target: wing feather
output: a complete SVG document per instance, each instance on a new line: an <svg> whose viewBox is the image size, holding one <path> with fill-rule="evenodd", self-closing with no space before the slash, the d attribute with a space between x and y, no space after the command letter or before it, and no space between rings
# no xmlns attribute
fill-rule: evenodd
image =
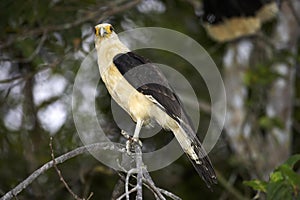
<svg viewBox="0 0 300 200"><path fill-rule="evenodd" d="M209 188L213 184L217 182L215 173L212 165L207 155L195 133L196 133L190 120L183 108L182 104L177 96L169 85L167 80L156 65L152 63L148 60L138 55L131 52L117 55L113 60L113 62L118 69L128 82L141 93L154 103L180 124L182 131L174 133L177 139L195 168L196 170L205 182Z"/></svg>
<svg viewBox="0 0 300 200"><path fill-rule="evenodd" d="M183 118L183 111L182 106L178 98L169 85L167 80L161 72L158 67L145 58L131 52L129 52L124 54L120 54L115 57L113 61L116 66L129 83L141 93L147 96L152 102L156 104L167 113L167 114L178 122Z"/></svg>

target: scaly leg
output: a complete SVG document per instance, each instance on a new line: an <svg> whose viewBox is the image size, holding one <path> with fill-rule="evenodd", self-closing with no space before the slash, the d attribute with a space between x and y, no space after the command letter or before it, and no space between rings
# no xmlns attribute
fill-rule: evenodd
<svg viewBox="0 0 300 200"><path fill-rule="evenodd" d="M127 153L130 154L130 152L132 149L132 142L136 142L137 143L142 147L142 143L139 139L139 134L143 124L143 120L137 120L137 121L133 137L131 138L126 132L122 130L122 132L121 132L126 139L127 139L126 146Z"/></svg>
<svg viewBox="0 0 300 200"><path fill-rule="evenodd" d="M139 139L139 134L143 124L143 120L138 119L136 125L133 137L133 141L134 140L138 141Z"/></svg>

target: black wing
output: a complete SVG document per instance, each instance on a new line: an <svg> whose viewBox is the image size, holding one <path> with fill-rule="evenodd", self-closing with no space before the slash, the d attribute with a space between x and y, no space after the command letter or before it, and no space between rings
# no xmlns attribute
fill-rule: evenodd
<svg viewBox="0 0 300 200"><path fill-rule="evenodd" d="M182 105L179 99L173 91L169 85L167 80L161 72L158 67L145 58L131 52L122 54L118 54L113 60L113 62L118 69L130 84L140 92L154 100L157 104L162 109L171 117L178 122L183 121L191 125L189 120L183 110Z"/></svg>
<svg viewBox="0 0 300 200"><path fill-rule="evenodd" d="M235 17L254 17L258 11L260 9L266 4L267 4L273 1L271 0L204 0L203 2L203 6L204 14L202 17L203 21L207 22L211 24L217 24L222 22L226 19L229 19Z"/></svg>

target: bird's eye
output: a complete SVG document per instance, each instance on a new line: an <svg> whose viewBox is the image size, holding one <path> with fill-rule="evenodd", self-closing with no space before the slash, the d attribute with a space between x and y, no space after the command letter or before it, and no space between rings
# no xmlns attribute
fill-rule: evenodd
<svg viewBox="0 0 300 200"><path fill-rule="evenodd" d="M110 27L110 31L113 32L114 30L114 29L111 25Z"/></svg>
<svg viewBox="0 0 300 200"><path fill-rule="evenodd" d="M94 29L94 33L96 36L97 32L97 29L95 27Z"/></svg>

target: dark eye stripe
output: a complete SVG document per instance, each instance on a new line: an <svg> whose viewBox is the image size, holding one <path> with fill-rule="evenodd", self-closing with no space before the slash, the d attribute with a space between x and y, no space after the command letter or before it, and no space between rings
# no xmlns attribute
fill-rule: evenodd
<svg viewBox="0 0 300 200"><path fill-rule="evenodd" d="M110 27L110 30L111 32L115 30L114 29L111 25Z"/></svg>

